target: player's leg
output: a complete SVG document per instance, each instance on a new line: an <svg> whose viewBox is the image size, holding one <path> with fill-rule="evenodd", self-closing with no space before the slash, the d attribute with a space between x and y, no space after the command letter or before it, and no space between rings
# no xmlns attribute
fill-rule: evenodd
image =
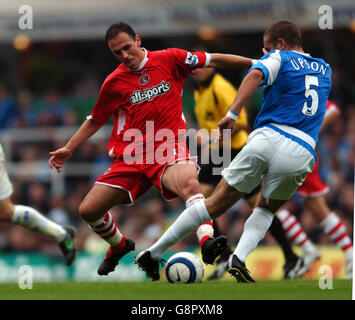
<svg viewBox="0 0 355 320"><path fill-rule="evenodd" d="M135 261L146 273L150 277L154 280L159 280L159 262L165 250L172 245L180 241L202 224L211 220L226 212L231 206L247 193L252 191L260 182L262 175L266 170L264 161L259 161L259 159L255 159L255 154L260 152L261 158L265 156L267 149L260 148L260 144L255 140L255 145L251 146L247 144L237 156L233 160L228 167L222 171L222 178L211 196L203 201L198 201L183 211L175 221L159 239L156 243L151 246L148 250L137 255ZM245 190L245 193L239 190Z"/></svg>
<svg viewBox="0 0 355 320"><path fill-rule="evenodd" d="M215 222L211 220L205 223L198 227L195 231L198 241L202 251L203 251L204 246L212 239L219 236L220 234ZM216 186L206 183L200 183L200 188L201 192L204 197L205 198L211 195L215 187ZM203 255L202 253L202 257L203 259Z"/></svg>
<svg viewBox="0 0 355 320"><path fill-rule="evenodd" d="M178 196L183 200L184 200L187 208L191 206L195 203L204 199L205 198L201 191L200 185L197 176L197 171L196 164L193 160L188 159L179 161L171 165L167 166L162 174L161 183L163 189L173 193ZM212 222L208 231L213 235Z"/></svg>
<svg viewBox="0 0 355 320"><path fill-rule="evenodd" d="M304 263L303 259L296 254L293 249L291 241L289 240L285 231L280 221L277 216L275 216L270 227L268 231L277 242L281 248L285 259L285 263L283 267L285 279L292 279L301 276L299 272ZM244 197L252 209L255 208L256 205L261 196L261 187L259 186L249 194Z"/></svg>
<svg viewBox="0 0 355 320"><path fill-rule="evenodd" d="M271 229L271 226L275 225L275 220L274 213L288 200L277 200L269 199L268 201L263 197L261 197L260 201L247 220L244 226L244 230L241 238L235 250L232 258L229 263L232 267L234 263L234 269L230 267L229 271L233 276L234 274L239 282L254 282L245 266L246 257L254 250L259 242L264 238L266 231ZM289 265L286 264L284 268L285 274L285 278L295 278L301 276L300 271L303 266L303 260L298 257L293 251L283 231L278 230L278 234L273 236L277 239L280 235L284 238L278 241L284 250L284 254L290 253L289 260L293 263ZM277 221L280 230L282 227L278 220ZM291 259L295 256L294 264ZM288 245L283 246L284 242ZM275 233L275 227L273 231Z"/></svg>
<svg viewBox="0 0 355 320"><path fill-rule="evenodd" d="M10 197L13 191L12 183L10 181L5 166L5 159L1 145L0 146L0 221L13 224L16 224L31 230L36 233L44 235L49 237L57 242L65 258L67 264L70 265L74 260L76 251L74 243L74 229L69 227L63 227L48 219L36 210L34 208L22 205L14 205L11 200Z"/></svg>
<svg viewBox="0 0 355 320"><path fill-rule="evenodd" d="M296 216L292 214L290 210L286 208L283 208L277 212L277 216L281 223L283 229L284 229L287 236L294 245L301 247L303 254L303 266L300 270L297 276L299 277L306 273L309 270L313 263L321 257L321 253L313 242L308 238Z"/></svg>
<svg viewBox="0 0 355 320"><path fill-rule="evenodd" d="M19 225L37 233L47 236L58 242L64 241L66 234L65 229L61 226L48 219L41 214L33 208L27 206L21 205L14 205L9 197L4 199L0 200L0 221Z"/></svg>
<svg viewBox="0 0 355 320"><path fill-rule="evenodd" d="M228 271L240 282L256 282L250 275L245 265L246 258L257 246L260 241L264 238L267 231L270 227L274 218L274 212L288 200L278 200L268 199L268 202L263 196L245 223L243 233L233 254L230 258Z"/></svg>
<svg viewBox="0 0 355 320"><path fill-rule="evenodd" d="M167 167L162 178L162 185L171 192L173 192L186 201L186 206L187 208L196 202L204 199L197 176L197 170L196 163L192 160L185 160L179 161L172 165ZM224 251L227 245L227 237L220 235L216 238L214 238L214 232L212 220L202 224L196 230L196 234L200 243L203 261L207 264L213 264L214 260Z"/></svg>
<svg viewBox="0 0 355 320"><path fill-rule="evenodd" d="M196 233L202 252L204 251L204 246L205 248L209 241L213 241L214 238L219 236L221 235L219 231L216 221L212 221L206 222L208 223L203 224L196 229ZM200 183L201 192L205 198L211 195L215 187L215 186L210 184L204 183ZM202 257L204 256L203 254Z"/></svg>
<svg viewBox="0 0 355 320"><path fill-rule="evenodd" d="M146 273L150 277L154 280L159 280L159 261L166 249L182 240L188 235L198 228L202 224L207 222L217 217L227 211L237 200L241 198L244 194L231 187L222 179L213 193L210 198L198 201L184 210L167 230L159 239L158 241L149 248L136 256L135 261Z"/></svg>
<svg viewBox="0 0 355 320"><path fill-rule="evenodd" d="M292 264L296 263L299 258L293 250L290 241L288 240L280 222L279 219L274 218L272 223L269 229L269 231L274 238L280 246L283 252L286 262L287 263ZM259 186L253 190L250 194L245 195L245 199L253 210L256 206L261 196L261 187Z"/></svg>
<svg viewBox="0 0 355 320"><path fill-rule="evenodd" d="M83 220L89 225L91 229L110 245L110 246L98 270L98 275L105 275L114 270L120 259L128 252L134 250L134 242L122 235L109 211L110 209L119 203L130 203L131 200L128 192L125 190L102 184L95 184L83 200L79 207L79 213Z"/></svg>
<svg viewBox="0 0 355 320"><path fill-rule="evenodd" d="M0 221L18 225L28 229L34 232L48 237L57 242L65 258L67 265L71 265L75 258L76 251L74 242L75 230L70 227L64 227L48 219L32 207L21 205L14 205L9 197L4 199L0 200Z"/></svg>
<svg viewBox="0 0 355 320"><path fill-rule="evenodd" d="M165 250L170 246L180 241L184 238L201 224L216 218L227 211L236 202L247 193L252 191L260 182L263 173L266 172L266 164L265 157L273 155L269 150L269 145L260 145L258 139L249 139L250 145L247 144L239 154L234 158L229 167L223 170L222 175L223 177L219 183L211 196L203 201L199 201L183 211L175 221L156 243L145 252L140 253L135 260L138 265L145 271L148 276L155 280L159 280L159 267L158 262ZM263 140L263 135L258 136Z"/></svg>
<svg viewBox="0 0 355 320"><path fill-rule="evenodd" d="M213 220L206 223L197 228L196 233L201 249L202 253L202 257L205 263L213 264L213 263L216 258L216 256L221 250L219 258L216 261L216 270L212 273L208 279L211 280L216 279L222 277L227 269L227 261L232 250L228 244L226 244L224 249L219 247L220 250L216 253L214 249L215 245L222 241L224 242L226 238L220 231L217 220ZM216 183L200 183L201 191L205 198L209 197L213 192L220 179L220 175ZM209 223L212 227L208 228ZM201 168L200 175L203 169Z"/></svg>
<svg viewBox="0 0 355 320"><path fill-rule="evenodd" d="M202 253L202 257L205 263L213 263L216 258L216 254L215 250L216 244L227 240L225 236L220 231L217 220L209 222L212 227L208 228L206 223L202 225L195 231L199 241ZM213 171L218 169L221 170L223 163L219 164L214 164L210 159L208 163L199 163L200 169L198 173L198 178L200 185L201 191L205 198L210 196L221 179L221 175ZM210 276L208 279L216 279L222 277L226 270L228 257L233 251L227 243L224 250L220 252L220 256L216 261L216 269ZM234 157L237 152L232 150L231 156Z"/></svg>
<svg viewBox="0 0 355 320"><path fill-rule="evenodd" d="M273 220L269 230L268 230L280 246L283 252L285 259L285 263L283 268L285 273L284 278L289 279L301 276L300 271L304 263L302 259L293 251L292 245L290 241L287 237L285 232L278 218L275 217ZM261 187L259 186L253 190L249 193L244 196L244 198L253 210L261 196ZM227 269L227 262L232 250L231 250L226 254L222 254L219 260L217 260L217 264L221 264L225 262L225 272Z"/></svg>
<svg viewBox="0 0 355 320"><path fill-rule="evenodd" d="M219 182L222 176L213 171L217 169L222 170L222 164L215 164L209 159L208 163L199 163L200 169L198 173L198 177L202 194L207 198L211 195ZM213 220L212 223L213 228L212 232L206 229L205 224L201 225L196 231L197 236L201 247L202 257L211 257L211 260L215 260L215 253L213 252L214 242L219 241L225 237L220 231L217 220ZM229 245L227 244L224 249L216 260L216 267L215 269L208 278L208 280L212 280L217 279L223 276L227 269L227 262L230 254L233 252ZM232 149L232 155L233 159L238 152ZM209 251L212 251L210 255Z"/></svg>
<svg viewBox="0 0 355 320"><path fill-rule="evenodd" d="M209 197L213 192L215 188L215 185L206 183L201 183L200 181L200 185L201 193L203 194L205 198Z"/></svg>
<svg viewBox="0 0 355 320"><path fill-rule="evenodd" d="M319 196L309 197L305 200L305 204L307 208L312 212L314 219L319 223L322 228L324 233L328 236L332 244L336 246L342 250L344 254L346 264L345 265L345 274L346 278L352 278L353 260L353 245L351 240L349 236L343 223L339 217L335 212L331 212L329 208L326 203L325 199L323 195Z"/></svg>
<svg viewBox="0 0 355 320"><path fill-rule="evenodd" d="M304 264L303 258L299 257L293 250L292 245L290 241L287 237L285 232L279 219L277 216L275 216L271 225L269 231L275 240L277 241L281 248L285 259L285 262L283 266L284 275L284 279L293 279L301 276L300 271Z"/></svg>
<svg viewBox="0 0 355 320"><path fill-rule="evenodd" d="M288 237L293 244L302 247L304 265L301 271L303 273L307 272L315 261L320 258L321 254L318 249L307 236L298 220L286 206L277 213L277 214ZM297 193L304 199L317 195L326 194L329 189L321 180L319 174L319 165L317 161L312 172L307 175L302 185L298 188Z"/></svg>
<svg viewBox="0 0 355 320"><path fill-rule="evenodd" d="M149 248L148 250L153 260L159 261L164 251L170 246L180 241L200 225L208 221L212 218L216 218L220 215L224 213L237 201L246 194L232 187L222 178L222 179L211 196L204 201L199 201L182 212L173 224L154 245ZM140 255L138 255L136 259L137 263L140 264ZM256 184L257 185L260 181L260 175ZM250 167L248 167L247 171L250 171ZM250 187L250 191L254 188Z"/></svg>
<svg viewBox="0 0 355 320"><path fill-rule="evenodd" d="M223 277L228 268L227 264L228 262L229 256L233 253L233 249L231 248L230 244L227 244L227 246L216 260L214 264L216 265L215 270L211 273L207 279L210 280L214 280ZM215 238L218 238L222 233L220 232L218 223L219 219L214 219L213 221L214 235Z"/></svg>
<svg viewBox="0 0 355 320"><path fill-rule="evenodd" d="M281 248L285 259L285 263L283 268L284 272L284 278L289 279L297 277L300 269L303 264L303 260L293 251L292 245L290 241L287 237L285 232L278 218L275 216L268 231L269 231L275 240L277 241ZM251 193L245 195L244 198L252 209L255 208L261 196L261 186L257 186Z"/></svg>
<svg viewBox="0 0 355 320"><path fill-rule="evenodd" d="M233 251L228 245L225 251L224 251L216 261L217 266L215 270L208 279L212 279L211 280L219 278L227 271L228 267L228 260ZM256 205L260 196L260 192L261 188L260 185L259 185L251 191L251 192L244 195L244 198L252 210ZM214 226L215 232L215 237L216 235L216 230L218 230L218 226ZM214 222L218 220L213 220Z"/></svg>
<svg viewBox="0 0 355 320"><path fill-rule="evenodd" d="M260 131L260 139L255 139L252 144L249 151L249 159L254 160L253 167L254 171L262 173L259 168L267 168L264 172L263 189L263 195L256 207L245 223L243 233L233 254L228 263L229 267L229 271L238 281L245 282L254 282L245 265L246 258L257 246L260 241L264 238L266 232L271 226L275 214L279 208L291 198L305 178L306 174L312 171L315 162L313 154L297 143L272 130L266 129ZM238 185L243 189L243 182L237 174L236 177L231 176L230 181L235 181L233 185ZM253 171L248 175L253 178ZM256 153L254 157L251 156L252 153ZM248 160L243 163L247 164Z"/></svg>

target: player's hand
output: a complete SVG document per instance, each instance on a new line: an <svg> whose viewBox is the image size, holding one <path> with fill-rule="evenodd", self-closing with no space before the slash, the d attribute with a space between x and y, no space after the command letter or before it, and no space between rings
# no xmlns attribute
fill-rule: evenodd
<svg viewBox="0 0 355 320"><path fill-rule="evenodd" d="M62 165L69 159L72 153L72 152L69 148L63 147L62 148L55 150L57 151L49 152L50 157L51 156L48 162L50 168L53 169L53 167L56 168L57 172L60 173Z"/></svg>
<svg viewBox="0 0 355 320"><path fill-rule="evenodd" d="M222 118L218 123L219 134L218 137L216 137L215 143L217 143L223 139L223 130L226 129L233 130L235 125L235 120L234 120L227 116L226 116Z"/></svg>

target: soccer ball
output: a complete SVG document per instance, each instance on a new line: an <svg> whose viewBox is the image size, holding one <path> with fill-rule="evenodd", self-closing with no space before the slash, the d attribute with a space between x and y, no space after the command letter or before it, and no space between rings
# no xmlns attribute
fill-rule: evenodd
<svg viewBox="0 0 355 320"><path fill-rule="evenodd" d="M204 274L204 267L201 261L195 254L188 252L179 252L170 257L166 264L165 271L167 280L171 283L196 283L201 282Z"/></svg>

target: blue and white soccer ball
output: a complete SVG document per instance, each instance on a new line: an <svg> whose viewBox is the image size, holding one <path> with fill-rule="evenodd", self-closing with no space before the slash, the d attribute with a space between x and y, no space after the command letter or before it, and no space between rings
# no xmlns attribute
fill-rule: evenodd
<svg viewBox="0 0 355 320"><path fill-rule="evenodd" d="M204 267L202 261L194 254L190 252L179 252L170 257L166 264L165 269L166 276L167 280L171 283L197 283L201 282L204 275Z"/></svg>

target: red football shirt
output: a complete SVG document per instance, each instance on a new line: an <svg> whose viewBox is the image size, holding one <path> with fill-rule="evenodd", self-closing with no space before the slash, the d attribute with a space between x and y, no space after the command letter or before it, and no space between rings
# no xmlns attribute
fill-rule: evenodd
<svg viewBox="0 0 355 320"><path fill-rule="evenodd" d="M186 78L193 68L203 67L208 64L209 56L206 52L190 52L180 49L173 48L159 51L147 51L144 59L137 70L130 70L122 63L104 81L97 101L94 107L90 118L95 121L104 124L112 114L114 121L113 128L109 144L109 156L121 155L125 152L125 148L134 141L143 147L143 154L147 143L151 144L155 136L154 148L168 139L157 141L157 135L164 136L168 128L175 138L181 133L179 129L185 130L186 126L182 112L182 91ZM158 130L166 129L157 134Z"/></svg>

